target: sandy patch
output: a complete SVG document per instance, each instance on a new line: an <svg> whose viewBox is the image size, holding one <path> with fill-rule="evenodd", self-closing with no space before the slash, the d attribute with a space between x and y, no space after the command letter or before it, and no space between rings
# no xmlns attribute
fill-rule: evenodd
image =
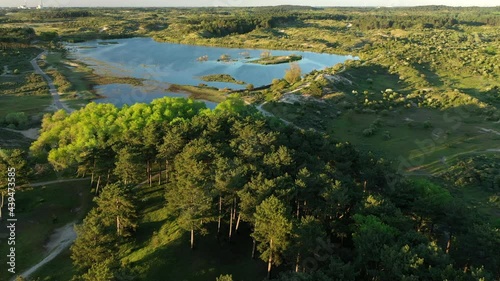
<svg viewBox="0 0 500 281"><path fill-rule="evenodd" d="M488 129L480 127L478 127L480 132L487 133L492 133L500 136L500 132L496 131L492 129Z"/></svg>
<svg viewBox="0 0 500 281"><path fill-rule="evenodd" d="M25 130L18 130L6 128L2 128L2 129L22 134L23 136L29 139L35 140L38 139L39 135L39 132L40 128L32 128Z"/></svg>

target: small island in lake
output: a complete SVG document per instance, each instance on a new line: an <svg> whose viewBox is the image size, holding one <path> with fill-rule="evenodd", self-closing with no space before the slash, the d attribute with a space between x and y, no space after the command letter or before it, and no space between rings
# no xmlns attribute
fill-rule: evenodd
<svg viewBox="0 0 500 281"><path fill-rule="evenodd" d="M295 61L298 61L302 59L301 55L290 54L292 55L278 56L269 56L261 57L260 59L249 61L249 63L256 63L264 65L268 65L277 64L287 63Z"/></svg>
<svg viewBox="0 0 500 281"><path fill-rule="evenodd" d="M241 84L242 85L246 83L244 81L236 80L235 78L228 74L211 74L209 75L201 76L200 79L207 82L225 82L239 84Z"/></svg>

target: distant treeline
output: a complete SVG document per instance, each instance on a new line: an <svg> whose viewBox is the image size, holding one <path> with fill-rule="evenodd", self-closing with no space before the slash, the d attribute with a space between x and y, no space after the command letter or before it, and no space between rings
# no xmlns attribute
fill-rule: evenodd
<svg viewBox="0 0 500 281"><path fill-rule="evenodd" d="M266 7L264 8L252 8L248 13L242 14L231 13L231 10L214 11L206 10L210 15L204 14L200 17L187 17L181 21L190 26L192 31L199 31L203 37L222 37L232 34L244 34L260 28L275 28L282 25L293 24L298 26L305 25L307 20L331 20L352 23L354 27L365 30L397 28L401 29L416 28L452 28L457 25L476 26L485 25L500 26L500 17L490 10L483 10L475 8L467 9L453 8L449 10L442 10L438 7L431 8L427 7L422 7L407 9L388 9L360 8L358 13L352 13L342 14L341 11L331 9L299 10L292 7L285 8L281 7L273 8ZM441 11L438 13L432 13L428 11Z"/></svg>
<svg viewBox="0 0 500 281"><path fill-rule="evenodd" d="M89 17L94 14L87 9L45 9L43 10L36 10L24 11L21 13L27 13L32 20L55 19L70 19L74 18Z"/></svg>
<svg viewBox="0 0 500 281"><path fill-rule="evenodd" d="M221 37L236 33L241 34L247 33L252 31L258 28L272 28L277 26L283 23L296 21L297 19L296 15L292 15L274 16L267 16L252 18L253 17L245 18L238 18L234 17L228 18L221 18L214 20L204 20L199 24L206 37Z"/></svg>

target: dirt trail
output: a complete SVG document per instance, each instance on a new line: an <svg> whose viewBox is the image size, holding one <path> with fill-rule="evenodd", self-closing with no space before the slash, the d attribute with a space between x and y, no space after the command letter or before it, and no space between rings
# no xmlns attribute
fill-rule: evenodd
<svg viewBox="0 0 500 281"><path fill-rule="evenodd" d="M36 187L40 186L53 184L58 183L70 182L79 181L83 181L91 179L89 178L91 177L87 177L83 178L66 179L62 179L50 181L41 182L31 183L19 186L17 187L22 187L27 186Z"/></svg>
<svg viewBox="0 0 500 281"><path fill-rule="evenodd" d="M38 137L40 128L32 128L25 130L18 130L7 128L2 128L2 129L13 132L19 133L23 135L25 137L29 139L36 140Z"/></svg>
<svg viewBox="0 0 500 281"><path fill-rule="evenodd" d="M27 278L41 267L52 260L56 257L73 243L77 236L74 230L74 226L77 221L73 221L55 230L54 230L45 246L45 256L43 259L20 274L22 277ZM31 184L27 184L33 187L56 183L79 181L88 180L91 178L87 178L69 179L58 180L41 182ZM15 276L9 281L14 281L17 276Z"/></svg>
<svg viewBox="0 0 500 281"><path fill-rule="evenodd" d="M23 277L27 278L37 270L44 265L52 260L73 243L77 236L74 229L75 222L71 222L60 228L56 229L52 235L50 236L49 241L45 246L46 252L48 255L42 260L35 265L31 267L19 275ZM15 277L10 280L14 281L16 277Z"/></svg>
<svg viewBox="0 0 500 281"><path fill-rule="evenodd" d="M63 102L61 102L59 97L60 93L57 90L54 84L52 79L43 71L37 63L37 61L41 56L46 55L49 53L45 50L36 57L30 61L31 64L34 69L36 74L39 74L47 81L49 88L50 93L53 99L53 105L58 109L56 110L62 109L66 110L67 112L71 112L74 110L72 110L66 106Z"/></svg>

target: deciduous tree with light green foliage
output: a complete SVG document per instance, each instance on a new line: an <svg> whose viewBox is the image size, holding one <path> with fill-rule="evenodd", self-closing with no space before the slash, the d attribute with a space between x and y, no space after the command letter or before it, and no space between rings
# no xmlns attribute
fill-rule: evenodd
<svg viewBox="0 0 500 281"><path fill-rule="evenodd" d="M298 82L301 78L301 73L302 71L300 67L297 63L293 62L291 63L290 64L290 68L285 71L285 74L284 79L290 84L292 84Z"/></svg>

